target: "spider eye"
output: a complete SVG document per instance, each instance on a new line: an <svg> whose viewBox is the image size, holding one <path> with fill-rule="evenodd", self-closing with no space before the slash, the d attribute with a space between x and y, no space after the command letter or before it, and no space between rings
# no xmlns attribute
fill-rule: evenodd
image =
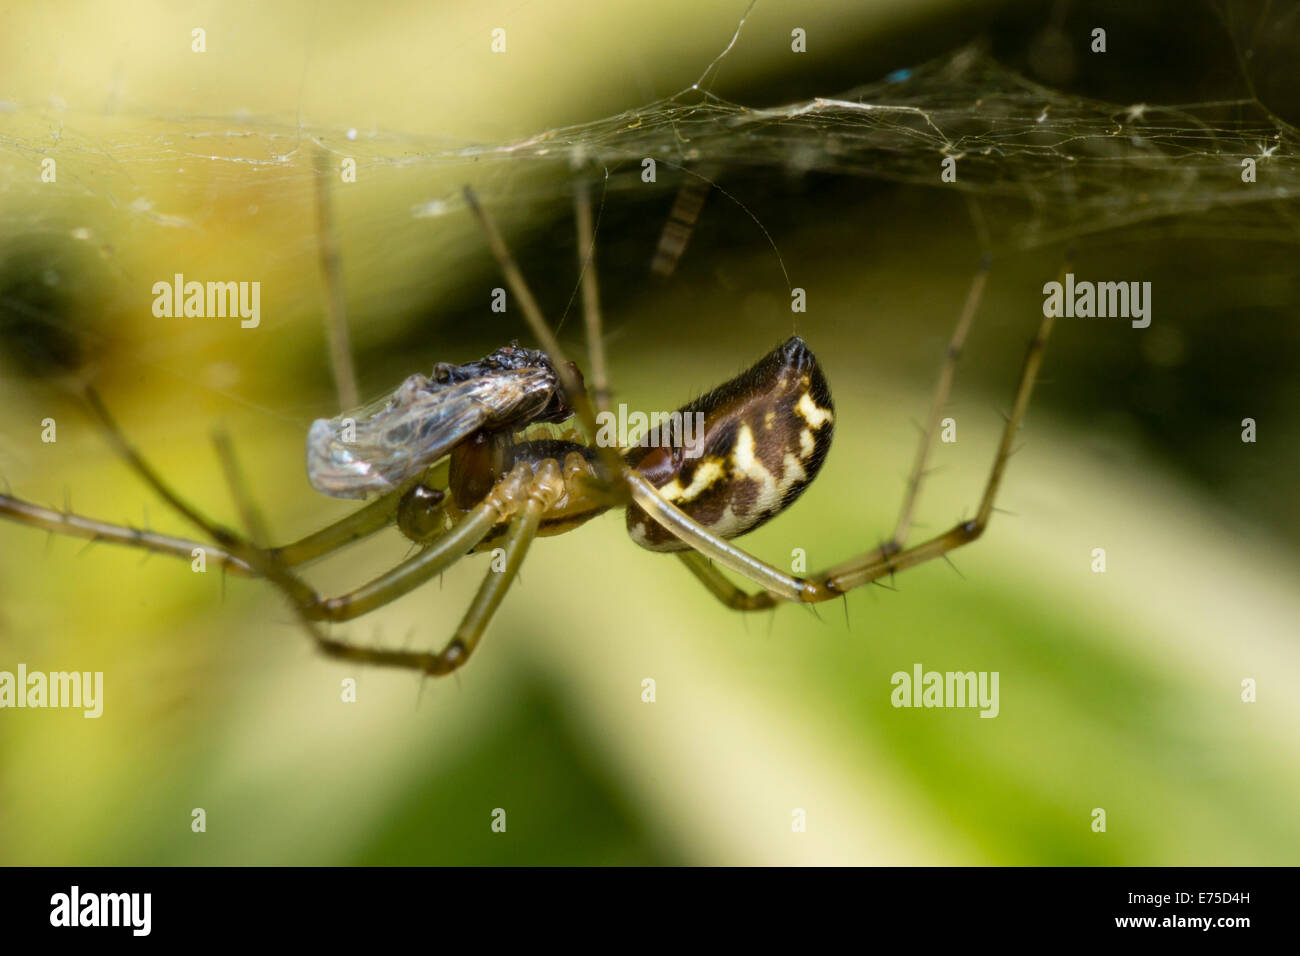
<svg viewBox="0 0 1300 956"><path fill-rule="evenodd" d="M663 496L720 537L733 538L753 530L790 505L815 478L829 450L835 415L828 385L813 353L799 337L790 338L745 372L679 410L684 455L665 455L662 441L630 449L626 461L643 472ZM686 545L650 520L641 509L632 504L627 512L629 534L642 546L659 551L683 550Z"/></svg>

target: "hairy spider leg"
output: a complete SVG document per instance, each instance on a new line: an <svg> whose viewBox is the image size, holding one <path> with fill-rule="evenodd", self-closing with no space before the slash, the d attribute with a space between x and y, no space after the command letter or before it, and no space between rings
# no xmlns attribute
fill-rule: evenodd
<svg viewBox="0 0 1300 956"><path fill-rule="evenodd" d="M657 279L665 280L671 277L684 253L694 230L705 202L713 185L714 171L706 167L693 174L689 174L679 189L661 233L651 265L651 272Z"/></svg>
<svg viewBox="0 0 1300 956"><path fill-rule="evenodd" d="M341 413L359 406L359 401L346 308L341 258L333 210L330 182L334 171L330 166L331 154L319 145L314 152L314 183L317 231L317 244L322 278L324 283L326 332L334 381Z"/></svg>
<svg viewBox="0 0 1300 956"><path fill-rule="evenodd" d="M511 521L504 540L504 567L489 570L457 630L440 655L440 665L446 669L433 672L435 676L447 673L462 666L473 652L488 624L517 575L531 543L535 539L542 516L558 501L565 491L565 481L558 463L551 458L541 464L528 487L524 505Z"/></svg>
<svg viewBox="0 0 1300 956"><path fill-rule="evenodd" d="M84 539L91 543L102 542L124 545L189 561L193 560L195 550L200 549L219 566L242 576L250 576L256 574L245 562L220 548L207 543L106 522L48 508L5 494L0 494L0 514L22 524L66 536Z"/></svg>
<svg viewBox="0 0 1300 956"><path fill-rule="evenodd" d="M0 514L21 523L65 536L84 539L93 544L99 542L123 545L188 561L193 559L195 549L202 549L207 559L240 576L256 576L257 572L237 555L213 543L166 535L47 508L0 492ZM374 533L393 523L402 497L415 480L378 498L351 514L290 544L264 549L268 557L287 567L297 567L307 564L351 543Z"/></svg>
<svg viewBox="0 0 1300 956"><path fill-rule="evenodd" d="M496 484L483 500L467 511L452 529L415 555L364 585L340 596L322 599L314 594L295 599L305 617L316 620L346 621L367 613L407 593L443 571L473 549L498 525L516 514L527 495L533 478L531 467L522 462Z"/></svg>
<svg viewBox="0 0 1300 956"><path fill-rule="evenodd" d="M476 647L489 622L518 573L531 543L535 538L541 517L562 493L564 485L557 463L547 460L527 482L522 502L511 519L504 540L504 566L500 571L489 570L455 633L440 652L427 652L365 647L327 636L315 621L304 619L305 628L321 652L330 657L378 666L398 667L420 671L429 676L444 676L463 666Z"/></svg>
<svg viewBox="0 0 1300 956"><path fill-rule="evenodd" d="M879 549L882 554L900 550L906 542L929 459L933 451L943 411L949 399L956 368L983 295L991 262L987 255L981 258L980 266L968 292L963 308L944 355L927 423L918 447L893 536L888 542Z"/></svg>
<svg viewBox="0 0 1300 956"><path fill-rule="evenodd" d="M590 192L586 179L579 174L575 186L575 218L577 227L579 265L585 333L588 344L588 369L591 377L592 393L597 411L608 412L610 408L610 395L605 353L603 346L603 335L596 261L596 249Z"/></svg>
<svg viewBox="0 0 1300 956"><path fill-rule="evenodd" d="M623 484L617 477L626 469L617 448L597 442L598 426L592 403L577 377L556 337L543 316L535 298L494 222L479 202L473 190L468 186L463 190L466 202L478 220L492 252L515 299L519 301L527 323L554 366L578 419L588 433L588 440L597 447L598 454L610 478L613 494L624 497ZM588 342L589 351L598 345ZM603 351L600 360L603 368Z"/></svg>
<svg viewBox="0 0 1300 956"><path fill-rule="evenodd" d="M818 577L837 592L843 592L940 556L979 537L987 528L1019 427L1025 416L1054 322L1054 316L1045 315L1028 346L1012 410L1006 421L990 474L987 480L976 517L959 523L947 532L897 554L878 557L868 555L842 563L820 573Z"/></svg>
<svg viewBox="0 0 1300 956"><path fill-rule="evenodd" d="M239 464L230 434L223 426L212 431L213 445L234 503L240 515L246 536L252 544L263 548L270 538L266 522L250 491L242 469Z"/></svg>
<svg viewBox="0 0 1300 956"><path fill-rule="evenodd" d="M412 557L360 587L339 596L324 598L267 552L249 543L238 534L207 519L178 495L128 441L93 390L87 396L123 458L173 509L210 536L222 549L277 585L293 602L305 619L345 622L402 596L448 567L485 538L495 526L511 517L522 504L522 496L532 479L532 469L525 461L518 464L491 489L484 499L468 511L452 529Z"/></svg>

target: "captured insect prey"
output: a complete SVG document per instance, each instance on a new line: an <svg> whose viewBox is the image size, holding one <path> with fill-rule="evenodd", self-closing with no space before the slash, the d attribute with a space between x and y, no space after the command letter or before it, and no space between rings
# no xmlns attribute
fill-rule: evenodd
<svg viewBox="0 0 1300 956"><path fill-rule="evenodd" d="M531 422L559 422L571 416L556 374L544 352L524 349L513 343L478 361L459 366L439 362L430 379L418 374L410 376L389 398L330 420L316 420L310 428L307 443L307 474L314 489L335 497L358 498L390 491L444 455L457 443L480 429L520 428Z"/></svg>

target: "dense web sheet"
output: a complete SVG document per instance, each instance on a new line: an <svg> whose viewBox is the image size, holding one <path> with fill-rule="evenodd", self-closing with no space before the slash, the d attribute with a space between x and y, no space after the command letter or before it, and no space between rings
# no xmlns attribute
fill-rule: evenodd
<svg viewBox="0 0 1300 956"><path fill-rule="evenodd" d="M535 157L578 154L610 167L636 163L644 156L686 166L769 166L796 173L812 171L861 175L939 186L941 157L957 159L955 187L973 193L1027 201L1010 228L1018 242L1027 245L1158 218L1223 209L1233 211L1220 224L1237 232L1250 229L1242 207L1288 200L1291 215L1270 213L1258 226L1275 238L1298 238L1294 201L1300 194L1300 136L1253 100L1162 107L1137 104L1122 106L1068 96L1030 82L971 48L840 95L753 110L694 91L601 121L552 132L486 154ZM1242 183L1242 159L1255 160L1257 183Z"/></svg>
<svg viewBox="0 0 1300 956"><path fill-rule="evenodd" d="M666 185L736 167L764 168L792 175L811 172L861 175L955 190L997 201L986 204L993 239L1027 247L1141 222L1218 236L1296 241L1300 236L1300 133L1252 99L1172 105L1098 103L1033 83L972 47L840 94L756 110L696 89L597 121L548 130L508 144L468 144L374 131L321 129L242 118L131 119L15 110L0 116L0 153L7 169L0 194L9 237L41 228L44 198L30 171L46 151L76 158L73 189L117 216L166 227L193 225L191 212L173 212L148 191L149 168L185 169L210 164L216 171L174 184L177 192L257 180L261 185L311 176L314 151L322 147L376 174L413 174L408 215L415 220L460 209L459 177L438 174L472 162L485 200L507 202L560 192L576 165L610 189L642 188L641 163L651 157L670 173L658 177ZM940 163L947 157L956 158L956 183L942 183ZM1256 183L1242 182L1244 159L1256 162Z"/></svg>

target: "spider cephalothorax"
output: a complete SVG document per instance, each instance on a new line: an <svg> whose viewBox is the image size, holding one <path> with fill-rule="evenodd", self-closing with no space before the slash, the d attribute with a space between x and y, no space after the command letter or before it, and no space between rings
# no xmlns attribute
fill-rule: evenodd
<svg viewBox="0 0 1300 956"><path fill-rule="evenodd" d="M682 445L631 448L625 456L628 463L646 476L662 496L719 537L733 539L758 527L795 501L817 475L829 450L834 426L834 412L829 387L813 353L799 337L791 337L748 370L681 408L680 417L700 415L704 433L694 449ZM627 508L627 528L634 541L652 551L684 551L689 547L633 504Z"/></svg>

